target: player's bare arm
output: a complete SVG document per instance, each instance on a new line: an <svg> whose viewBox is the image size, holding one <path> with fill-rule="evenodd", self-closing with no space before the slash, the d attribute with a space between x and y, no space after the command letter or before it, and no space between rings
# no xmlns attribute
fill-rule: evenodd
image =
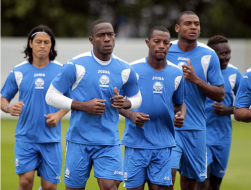
<svg viewBox="0 0 251 190"><path fill-rule="evenodd" d="M175 115L174 120L174 126L180 128L182 127L186 116L186 107L185 103L181 104L177 104L173 103L174 111Z"/></svg>
<svg viewBox="0 0 251 190"><path fill-rule="evenodd" d="M111 98L109 99L113 100L112 108L113 107L119 109L123 108L124 106L124 97L117 92L117 88L115 86L114 91L114 96Z"/></svg>
<svg viewBox="0 0 251 190"><path fill-rule="evenodd" d="M95 98L89 101L85 101L87 102L73 100L71 105L71 109L80 110L85 111L90 114L101 115L104 113L105 109L105 103L104 103L106 100Z"/></svg>
<svg viewBox="0 0 251 190"><path fill-rule="evenodd" d="M143 127L145 123L145 122L150 120L149 115L145 114L141 112L135 112L131 110L120 109L119 112L121 115L132 120L134 124L140 127Z"/></svg>
<svg viewBox="0 0 251 190"><path fill-rule="evenodd" d="M196 84L199 89L209 98L215 101L220 102L225 98L225 95L224 84L223 84L219 86L210 85L198 77L195 73L192 65L189 59L188 60L188 67L187 65L183 65L182 68L185 79L189 82Z"/></svg>
<svg viewBox="0 0 251 190"><path fill-rule="evenodd" d="M70 111L68 110L59 110L59 111L55 113L51 113L43 116L48 119L46 121L47 125L49 125L50 127L54 127L58 125L58 123L64 116L66 114Z"/></svg>
<svg viewBox="0 0 251 190"><path fill-rule="evenodd" d="M241 108L238 108L234 107L234 118L238 121L246 122L247 123L251 122L251 110L245 107Z"/></svg>
<svg viewBox="0 0 251 190"><path fill-rule="evenodd" d="M213 102L215 103L210 105L213 107L215 114L220 116L229 115L233 114L233 106L229 107L228 107L223 104L217 102Z"/></svg>
<svg viewBox="0 0 251 190"><path fill-rule="evenodd" d="M19 102L12 104L10 104L10 101L12 101L5 98L2 95L1 100L1 110L6 113L10 113L13 116L19 116L22 110L22 107L25 106L23 102Z"/></svg>

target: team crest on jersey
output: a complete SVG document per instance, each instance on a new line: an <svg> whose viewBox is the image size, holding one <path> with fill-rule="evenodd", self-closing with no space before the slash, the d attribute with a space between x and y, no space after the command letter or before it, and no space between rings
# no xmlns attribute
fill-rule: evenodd
<svg viewBox="0 0 251 190"><path fill-rule="evenodd" d="M154 91L152 92L155 93L162 93L163 85L162 83L158 81L159 82L155 82L153 86Z"/></svg>
<svg viewBox="0 0 251 190"><path fill-rule="evenodd" d="M19 166L19 161L17 157L15 160L15 166Z"/></svg>
<svg viewBox="0 0 251 190"><path fill-rule="evenodd" d="M102 75L99 80L100 82L100 86L103 87L109 87L109 85L108 85L110 81L109 77L106 75Z"/></svg>
<svg viewBox="0 0 251 190"><path fill-rule="evenodd" d="M44 80L41 78L37 78L35 81L35 86L36 84L35 89L44 89Z"/></svg>
<svg viewBox="0 0 251 190"><path fill-rule="evenodd" d="M176 65L180 68L182 68L183 65L187 65L186 62L182 61L180 62Z"/></svg>
<svg viewBox="0 0 251 190"><path fill-rule="evenodd" d="M68 178L69 178L70 173L69 169L66 169L65 172L65 177Z"/></svg>

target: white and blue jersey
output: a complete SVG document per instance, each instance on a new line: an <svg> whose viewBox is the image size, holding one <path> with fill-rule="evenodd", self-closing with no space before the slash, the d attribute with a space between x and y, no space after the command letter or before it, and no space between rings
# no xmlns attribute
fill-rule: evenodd
<svg viewBox="0 0 251 190"><path fill-rule="evenodd" d="M45 96L48 89L50 85L52 80L55 78L62 68L62 66L59 62L55 61L50 61L46 67L40 69L35 67L30 63L28 61L24 61L15 67L10 73L1 91L3 97L9 100L13 99L17 92L19 91L19 102L23 102L25 106L23 107L20 115L18 121L16 128L15 137L16 141L19 141L33 143L40 143L61 142L61 125L60 120L56 127L51 127L46 124L47 119L43 116L45 115L59 111L59 109L48 105L45 100Z"/></svg>
<svg viewBox="0 0 251 190"><path fill-rule="evenodd" d="M163 70L159 71L154 70L148 63L147 58L143 58L139 60L132 63L131 64L137 74L139 78L138 81L140 89L142 96L142 103L139 108L134 110L136 112L142 112L149 115L150 120L145 123L143 127L139 127L134 124L132 120L126 118L126 125L123 136L122 140L122 144L128 147L134 148L151 149L157 149L171 147L175 146L173 118L174 118L173 102L177 104L183 104L184 100L184 78L182 70L175 65L168 61L166 66Z"/></svg>
<svg viewBox="0 0 251 190"><path fill-rule="evenodd" d="M240 84L236 97L234 105L237 108L249 108L251 104L251 81L250 83L251 75L251 68L245 72L241 81Z"/></svg>
<svg viewBox="0 0 251 190"><path fill-rule="evenodd" d="M71 97L74 100L86 102L96 98L106 100L105 105L105 112L101 115L90 114L84 111L78 110L72 110L69 127L65 138L71 142L89 145L116 145L120 143L120 140L118 128L119 116L118 109L112 107L113 101L109 99L114 96L114 87L117 87L118 93L123 89L126 96L131 97L135 95L139 92L139 89L135 72L131 66L119 58L112 54L109 64L103 64L97 61L92 51L90 51L79 55L69 60L65 63L61 73L52 81L52 85L59 91L64 94L69 88Z"/></svg>
<svg viewBox="0 0 251 190"><path fill-rule="evenodd" d="M206 108L206 113L207 121L206 119L207 135L207 145L220 145L227 144L231 143L232 139L231 137L232 135L232 126L231 115L220 116L216 115L213 108L210 104L214 104L214 101L208 98L207 97L205 106ZM228 107L232 107L233 106L234 96L237 92L242 76L241 72L237 68L230 64L228 64L227 68L221 70L225 82L224 86L225 90L225 96L224 100L220 103Z"/></svg>
<svg viewBox="0 0 251 190"><path fill-rule="evenodd" d="M197 46L190 51L184 52L180 49L178 45L178 41L173 41L167 55L167 59L180 67L185 64L188 65L187 60L190 59L192 65L197 76L204 81L212 85L219 86L225 83L220 69L220 65L218 57L214 50L213 50L204 44L197 41ZM185 121L183 127L179 128L175 128L175 130L206 130L206 124L205 105L206 97L198 87L193 83L186 81L185 84L185 89L186 93L185 102L187 109L187 113Z"/></svg>

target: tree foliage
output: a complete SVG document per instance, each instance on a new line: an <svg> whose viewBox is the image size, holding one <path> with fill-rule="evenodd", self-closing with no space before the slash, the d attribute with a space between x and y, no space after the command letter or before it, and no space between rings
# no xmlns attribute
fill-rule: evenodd
<svg viewBox="0 0 251 190"><path fill-rule="evenodd" d="M42 0L2 0L1 3L2 18L1 33L2 36L26 36L31 28L40 24L45 24L52 28L57 37L87 37L89 34L89 27L92 22L100 18L104 18L112 22L118 37L146 37L149 30L156 25L162 25L168 28L172 36L176 36L174 28L178 14L183 11L188 10L194 11L199 17L201 22L201 37L210 37L216 34L224 35L230 38L247 38L251 37L251 14L248 13L251 9L251 1L243 0L170 0L105 0Z"/></svg>

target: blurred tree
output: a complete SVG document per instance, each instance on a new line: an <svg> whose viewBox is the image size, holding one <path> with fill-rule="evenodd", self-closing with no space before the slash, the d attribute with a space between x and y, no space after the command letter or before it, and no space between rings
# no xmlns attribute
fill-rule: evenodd
<svg viewBox="0 0 251 190"><path fill-rule="evenodd" d="M118 37L146 37L149 30L156 25L162 25L167 27L171 33L171 36L176 37L177 35L174 30L176 19L179 13L186 10L194 11L199 17L201 21L201 37L210 37L215 34L219 34L224 35L230 38L251 38L251 16L249 12L251 9L251 1L241 0L168 0L170 1L162 0L93 0L89 1L79 0L45 0L41 1L37 0L1 0L1 36L26 36L30 29L40 24L45 24L52 28L57 37L87 37L89 34L89 27L92 22L100 18L104 18L112 22Z"/></svg>

